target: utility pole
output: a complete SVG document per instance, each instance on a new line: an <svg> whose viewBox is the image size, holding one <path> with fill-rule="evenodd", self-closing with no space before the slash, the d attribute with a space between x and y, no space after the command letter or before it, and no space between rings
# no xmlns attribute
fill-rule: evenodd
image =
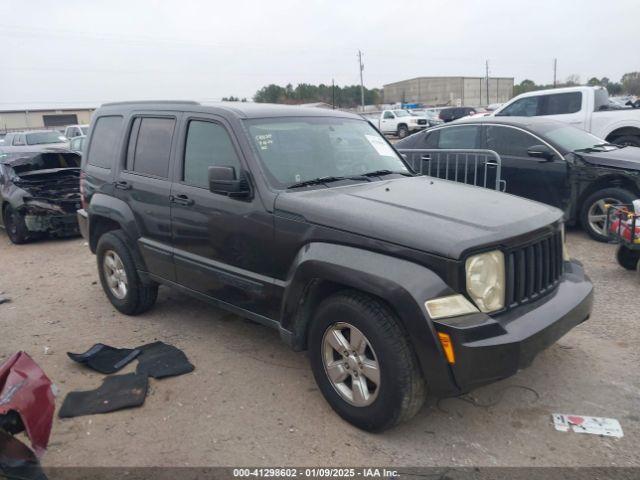
<svg viewBox="0 0 640 480"><path fill-rule="evenodd" d="M364 96L363 75L364 66L362 60L362 53L359 49L358 51L359 67L360 71L360 75L361 97L361 104L362 110L364 113L365 107Z"/></svg>
<svg viewBox="0 0 640 480"><path fill-rule="evenodd" d="M488 106L490 104L489 93L489 62L490 61L486 60L486 71L485 75L486 87L486 100Z"/></svg>
<svg viewBox="0 0 640 480"><path fill-rule="evenodd" d="M333 78L332 81L332 109L335 109L335 82Z"/></svg>
<svg viewBox="0 0 640 480"><path fill-rule="evenodd" d="M557 69L557 58L554 58L553 67L553 84L554 88L556 87Z"/></svg>

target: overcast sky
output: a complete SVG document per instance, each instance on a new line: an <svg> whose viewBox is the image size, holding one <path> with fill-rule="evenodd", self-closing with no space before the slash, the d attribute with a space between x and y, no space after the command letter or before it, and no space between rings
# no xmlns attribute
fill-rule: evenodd
<svg viewBox="0 0 640 480"><path fill-rule="evenodd" d="M558 79L577 73L584 82L592 76L607 76L617 81L623 73L640 69L639 0L535 0L417 0L413 1L343 0L287 0L177 1L1 0L0 5L0 110L12 105L98 104L105 101L136 99L181 99L214 100L230 95L250 98L258 88L270 83L331 83L332 77L339 85L359 83L357 49L364 51L364 79L366 87L380 87L386 83L418 76L459 75L484 76L485 58L490 62L490 75L515 77L516 84L525 78L551 83L553 58L558 57Z"/></svg>

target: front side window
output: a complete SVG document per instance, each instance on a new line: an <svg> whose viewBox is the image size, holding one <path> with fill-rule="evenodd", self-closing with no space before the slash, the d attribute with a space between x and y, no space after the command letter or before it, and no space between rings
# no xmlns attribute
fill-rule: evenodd
<svg viewBox="0 0 640 480"><path fill-rule="evenodd" d="M496 151L500 156L507 156L528 157L527 152L530 147L541 144L542 142L526 132L515 128L498 126L486 126L486 141L487 149Z"/></svg>
<svg viewBox="0 0 640 480"><path fill-rule="evenodd" d="M270 182L275 188L285 188L292 184L323 177L335 176L339 177L354 176L378 170L388 170L395 172L410 173L405 163L382 136L367 122L355 119L328 117L294 117L282 118L254 119L245 121L251 140Z"/></svg>
<svg viewBox="0 0 640 480"><path fill-rule="evenodd" d="M538 115L539 96L532 97L526 97L516 101L510 105L509 105L503 110L496 114L496 116L516 116L529 117Z"/></svg>
<svg viewBox="0 0 640 480"><path fill-rule="evenodd" d="M545 104L540 115L550 115L569 114L578 112L581 110L582 100L582 92L571 92L569 93L553 94L545 96Z"/></svg>
<svg viewBox="0 0 640 480"><path fill-rule="evenodd" d="M472 126L460 126L445 128L439 130L438 149L471 149L478 148L478 134L481 127L474 125Z"/></svg>
<svg viewBox="0 0 640 480"><path fill-rule="evenodd" d="M222 125L210 122L193 120L189 122L184 157L183 181L190 185L204 188L208 188L208 166L233 166L238 176L240 171L240 163L228 133Z"/></svg>
<svg viewBox="0 0 640 480"><path fill-rule="evenodd" d="M88 164L104 168L111 168L115 159L119 141L123 120L123 116L104 116L97 119L93 132L87 160Z"/></svg>
<svg viewBox="0 0 640 480"><path fill-rule="evenodd" d="M171 150L171 146L176 119L168 118L142 117L135 120L130 141L127 168L137 173L163 178L168 178L169 163ZM137 138L133 138L137 130Z"/></svg>

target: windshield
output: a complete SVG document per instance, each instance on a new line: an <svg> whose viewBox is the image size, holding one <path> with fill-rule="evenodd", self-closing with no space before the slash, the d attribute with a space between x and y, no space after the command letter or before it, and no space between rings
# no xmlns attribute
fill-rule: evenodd
<svg viewBox="0 0 640 480"><path fill-rule="evenodd" d="M89 126L88 128L88 126L85 126L81 127L82 136L83 135L87 135L88 133Z"/></svg>
<svg viewBox="0 0 640 480"><path fill-rule="evenodd" d="M74 153L42 153L29 158L21 158L15 161L12 165L14 172L19 175L22 174L42 170L66 168L80 168L81 161L80 156Z"/></svg>
<svg viewBox="0 0 640 480"><path fill-rule="evenodd" d="M338 177L353 176L379 170L389 170L395 172L410 173L403 161L387 142L368 122L345 118L319 117L297 117L293 118L274 118L249 120L245 121L251 138L265 171L272 185L277 188L285 188L294 184L324 177Z"/></svg>
<svg viewBox="0 0 640 480"><path fill-rule="evenodd" d="M569 126L554 126L554 127L547 130L544 133L550 141L569 151L579 150L593 147L597 145L602 145L606 143L605 141L587 132L577 128ZM612 149L617 148L612 146Z"/></svg>
<svg viewBox="0 0 640 480"><path fill-rule="evenodd" d="M58 132L50 131L45 132L39 132L26 134L26 143L29 145L34 145L54 143L63 143L67 141L66 137Z"/></svg>
<svg viewBox="0 0 640 480"><path fill-rule="evenodd" d="M403 117L410 116L410 113L405 110L394 110L395 115L398 117Z"/></svg>

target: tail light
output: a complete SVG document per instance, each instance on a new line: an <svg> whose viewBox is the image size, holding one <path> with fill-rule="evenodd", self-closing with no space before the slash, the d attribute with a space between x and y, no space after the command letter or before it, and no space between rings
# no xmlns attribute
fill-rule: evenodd
<svg viewBox="0 0 640 480"><path fill-rule="evenodd" d="M81 205L84 210L88 210L88 201L86 195L85 189L84 182L86 178L86 173L83 171L80 172L79 185L79 189L81 200Z"/></svg>

